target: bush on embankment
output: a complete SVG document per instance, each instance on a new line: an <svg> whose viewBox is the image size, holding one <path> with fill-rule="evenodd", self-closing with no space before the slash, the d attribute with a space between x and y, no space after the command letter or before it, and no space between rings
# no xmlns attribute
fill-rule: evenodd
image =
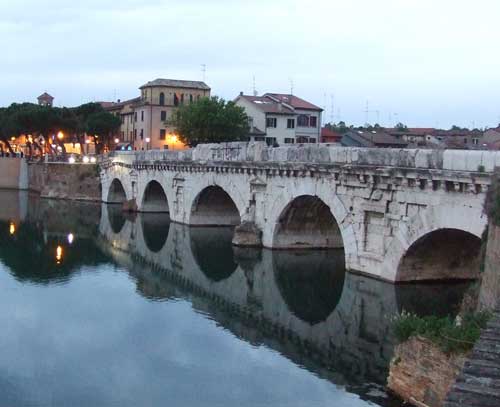
<svg viewBox="0 0 500 407"><path fill-rule="evenodd" d="M446 353L463 353L469 351L480 336L481 329L485 328L487 322L491 316L490 311L484 311L473 313L467 313L462 317L458 316L457 318L431 316L421 317L404 311L394 319L394 329L396 337L399 342L404 342L413 336L421 336L430 340L442 350Z"/></svg>

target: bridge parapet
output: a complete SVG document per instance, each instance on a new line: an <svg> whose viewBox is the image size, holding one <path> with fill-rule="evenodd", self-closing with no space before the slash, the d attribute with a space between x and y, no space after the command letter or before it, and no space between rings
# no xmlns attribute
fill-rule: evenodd
<svg viewBox="0 0 500 407"><path fill-rule="evenodd" d="M296 145L288 147L269 147L263 142L234 142L236 143L203 144L191 149L174 151L170 150L156 150L125 152L115 152L112 160L128 164L136 162L242 162L265 163L299 163L345 165L372 166L478 172L492 172L494 168L500 166L500 151L437 150L425 149L386 149L342 147L326 144L304 145Z"/></svg>

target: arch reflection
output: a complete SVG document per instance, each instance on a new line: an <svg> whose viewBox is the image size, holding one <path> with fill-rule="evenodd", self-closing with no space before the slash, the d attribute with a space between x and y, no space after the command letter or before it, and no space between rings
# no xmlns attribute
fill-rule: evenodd
<svg viewBox="0 0 500 407"><path fill-rule="evenodd" d="M189 229L190 241L190 246L196 262L206 277L212 281L217 282L224 280L231 276L237 268L237 264L235 263L232 242L233 235L234 231L233 227L197 227Z"/></svg>
<svg viewBox="0 0 500 407"><path fill-rule="evenodd" d="M165 213L142 213L140 216L144 240L148 249L152 252L157 253L163 248L167 240L170 227L170 218Z"/></svg>
<svg viewBox="0 0 500 407"><path fill-rule="evenodd" d="M124 226L126 220L121 207L114 205L107 205L108 220L112 230L115 234L119 234Z"/></svg>
<svg viewBox="0 0 500 407"><path fill-rule="evenodd" d="M280 292L290 311L297 317L303 321L313 325L326 320L330 314L334 311L340 300L344 286L345 272L344 250L325 250L319 251L302 250L298 251L273 251L273 265L276 282Z"/></svg>

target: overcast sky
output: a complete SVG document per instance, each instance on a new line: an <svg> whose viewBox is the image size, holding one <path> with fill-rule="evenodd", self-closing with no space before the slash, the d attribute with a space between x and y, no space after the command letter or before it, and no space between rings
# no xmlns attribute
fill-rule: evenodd
<svg viewBox="0 0 500 407"><path fill-rule="evenodd" d="M254 76L257 92L290 92L292 81L294 94L325 108L324 119L331 121L333 94L334 118L357 124L380 121L384 126L400 121L412 126L432 126L449 127L452 123L464 126L495 126L500 120L500 0L494 0L250 0L245 1L231 0L82 0L75 2L64 0L0 0L0 44L3 51L0 66L0 105L35 100L44 90L55 96L56 105L75 105L90 101L133 98L138 95L138 87L155 78L203 80L202 64L206 64L206 81L213 93L227 99L235 98L239 92L252 93ZM365 113L367 100L370 112Z"/></svg>

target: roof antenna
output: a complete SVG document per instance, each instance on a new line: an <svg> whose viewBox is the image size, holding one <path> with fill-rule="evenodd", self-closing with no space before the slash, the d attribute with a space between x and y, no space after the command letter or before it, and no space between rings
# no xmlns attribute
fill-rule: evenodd
<svg viewBox="0 0 500 407"><path fill-rule="evenodd" d="M203 82L205 82L206 78L206 64L201 64L202 78Z"/></svg>
<svg viewBox="0 0 500 407"><path fill-rule="evenodd" d="M290 84L290 94L293 95L294 91L294 83L293 78L289 78Z"/></svg>
<svg viewBox="0 0 500 407"><path fill-rule="evenodd" d="M257 90L256 89L255 74L253 77L253 96L257 96L258 94Z"/></svg>

